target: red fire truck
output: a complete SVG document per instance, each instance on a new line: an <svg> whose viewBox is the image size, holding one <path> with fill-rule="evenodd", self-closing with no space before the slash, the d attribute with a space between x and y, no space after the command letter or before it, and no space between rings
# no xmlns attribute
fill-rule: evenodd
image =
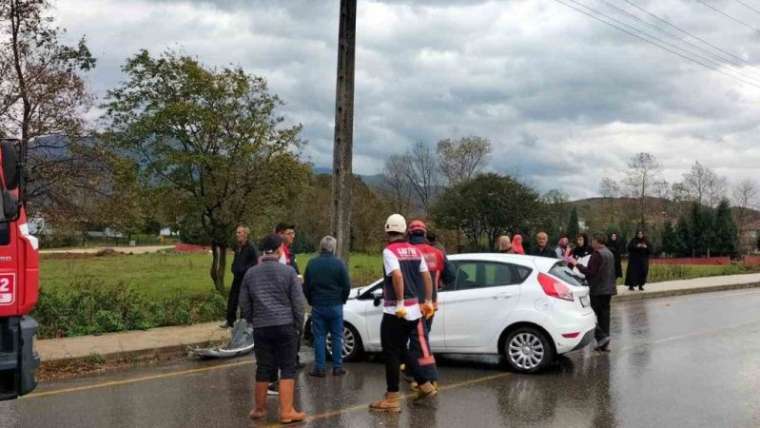
<svg viewBox="0 0 760 428"><path fill-rule="evenodd" d="M0 193L2 204L0 211L0 400L14 399L33 390L36 386L35 373L40 361L33 345L37 328L37 322L29 316L38 300L39 280L39 265L38 240L29 233L23 195L24 188L21 157L19 152L20 146L18 140L2 139L0 144Z"/></svg>

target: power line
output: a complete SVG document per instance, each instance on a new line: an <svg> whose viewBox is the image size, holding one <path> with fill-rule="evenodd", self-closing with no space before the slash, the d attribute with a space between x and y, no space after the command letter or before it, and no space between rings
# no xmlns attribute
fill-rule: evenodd
<svg viewBox="0 0 760 428"><path fill-rule="evenodd" d="M693 62L706 68L713 70L749 85L760 89L760 85L728 73L720 69L705 63L699 60L672 49L655 40L642 36L613 23L594 14L595 13L603 16L607 16L574 0L555 0L554 1L603 23L629 35L654 45L662 49L689 61ZM591 11L591 13L569 4L565 1L571 2Z"/></svg>
<svg viewBox="0 0 760 428"><path fill-rule="evenodd" d="M684 29L657 15L628 0L622 0L630 5L647 14L671 27L684 34L697 40L698 40L714 49L732 57L748 65L753 66L750 62L743 58L712 44L703 38L693 34Z"/></svg>
<svg viewBox="0 0 760 428"><path fill-rule="evenodd" d="M709 8L714 11L726 17L727 18L732 20L753 30L753 31L760 32L760 29L757 28L741 20L730 15L719 9L718 9L702 0L695 0L698 2Z"/></svg>
<svg viewBox="0 0 760 428"><path fill-rule="evenodd" d="M738 3L755 12L759 14L760 14L760 10L746 3L741 0L734 0Z"/></svg>
<svg viewBox="0 0 760 428"><path fill-rule="evenodd" d="M730 57L727 59L725 55L717 54L711 52L705 51L703 47L682 38L670 31L664 29L654 24L644 20L638 16L629 12L606 0L601 0L605 3L616 10L632 18L637 21L653 28L659 32L665 34L674 39L692 47L696 52L680 47L679 48L691 54L710 61L722 66L726 65L732 69L736 68L735 73L743 75L742 70L738 68L739 64L732 60ZM746 77L751 78L760 84L760 76L747 72ZM709 55L709 58L705 57L699 54Z"/></svg>

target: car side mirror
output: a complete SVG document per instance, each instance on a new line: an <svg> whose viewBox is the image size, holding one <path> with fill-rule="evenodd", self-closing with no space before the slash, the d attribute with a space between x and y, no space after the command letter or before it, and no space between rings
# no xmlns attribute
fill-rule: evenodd
<svg viewBox="0 0 760 428"><path fill-rule="evenodd" d="M380 305L382 301L382 296L375 295L373 299L373 304L375 307L380 306Z"/></svg>

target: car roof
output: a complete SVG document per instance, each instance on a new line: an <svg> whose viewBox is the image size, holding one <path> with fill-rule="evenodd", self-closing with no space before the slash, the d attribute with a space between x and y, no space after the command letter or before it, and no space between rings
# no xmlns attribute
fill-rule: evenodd
<svg viewBox="0 0 760 428"><path fill-rule="evenodd" d="M503 253L462 253L447 256L449 260L454 261L474 260L475 261L487 261L516 264L534 268L538 268L543 271L547 271L559 261L559 259L545 257Z"/></svg>

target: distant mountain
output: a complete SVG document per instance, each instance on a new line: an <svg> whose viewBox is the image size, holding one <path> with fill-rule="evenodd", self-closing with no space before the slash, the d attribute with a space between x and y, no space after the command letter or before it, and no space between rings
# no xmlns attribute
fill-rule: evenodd
<svg viewBox="0 0 760 428"><path fill-rule="evenodd" d="M368 186L373 189L382 186L384 178L382 174L369 175L355 174L358 177ZM313 170L314 173L320 175L332 175L332 169L325 167L314 167Z"/></svg>

